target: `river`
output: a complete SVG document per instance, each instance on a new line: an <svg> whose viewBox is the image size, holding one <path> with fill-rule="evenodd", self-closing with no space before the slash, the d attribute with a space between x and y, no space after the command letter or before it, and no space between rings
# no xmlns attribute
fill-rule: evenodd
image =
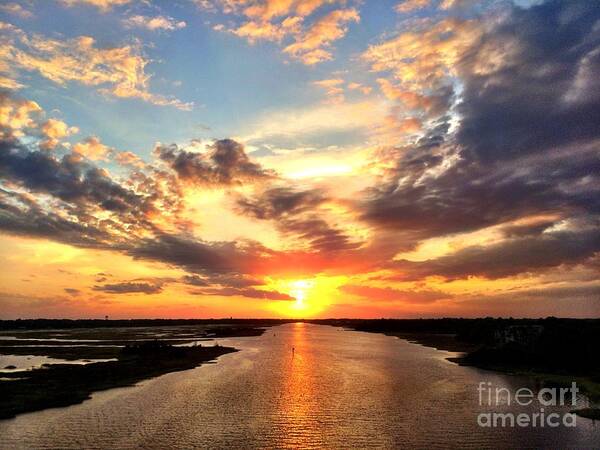
<svg viewBox="0 0 600 450"><path fill-rule="evenodd" d="M477 414L491 410L486 405L480 406L477 388L482 381L514 390L531 385L530 380L456 365L445 360L451 354L383 335L342 330L334 327L296 323L270 328L261 337L221 339L218 344L238 347L239 352L223 356L215 363L145 381L136 386L99 392L83 404L26 414L0 422L0 448L87 448L135 449L198 448L407 448L600 448L600 425L579 417L575 427L480 427ZM532 413L539 409L539 405L519 409L503 404L493 410ZM563 413L570 408L545 408Z"/></svg>

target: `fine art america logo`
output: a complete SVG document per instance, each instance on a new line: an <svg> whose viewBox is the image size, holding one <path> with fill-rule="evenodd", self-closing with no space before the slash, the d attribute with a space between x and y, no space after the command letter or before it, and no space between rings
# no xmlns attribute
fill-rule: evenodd
<svg viewBox="0 0 600 450"><path fill-rule="evenodd" d="M557 412L549 412L544 408L566 406L575 406L579 389L574 381L570 387L556 387L540 389L536 394L531 389L523 387L513 391L505 387L498 387L489 382L480 382L477 389L479 396L479 406L492 410L478 414L477 422L480 427L490 428L499 427L576 427L576 415L570 412L561 413ZM509 412L493 411L494 408L498 409L508 407L528 407L528 412Z"/></svg>

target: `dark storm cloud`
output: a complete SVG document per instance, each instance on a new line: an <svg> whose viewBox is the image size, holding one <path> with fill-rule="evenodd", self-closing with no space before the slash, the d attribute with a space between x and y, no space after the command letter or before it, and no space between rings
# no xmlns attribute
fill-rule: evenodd
<svg viewBox="0 0 600 450"><path fill-rule="evenodd" d="M272 178L276 175L271 171L264 169L258 164L252 162L245 153L243 145L231 139L217 140L209 149L210 153L208 155L186 151L173 144L169 146L160 146L156 148L155 153L160 159L168 164L171 169L175 171L180 179L190 184L211 185L229 185Z"/></svg>
<svg viewBox="0 0 600 450"><path fill-rule="evenodd" d="M162 292L162 284L155 284L144 282L120 282L122 283L117 283L101 285L97 285L92 288L96 291L100 291L115 294L141 293L148 294L154 294Z"/></svg>
<svg viewBox="0 0 600 450"><path fill-rule="evenodd" d="M485 34L482 39L463 59L459 69L464 85L460 110L462 118L457 140L475 157L483 161L507 160L521 155L547 151L570 143L600 138L600 78L600 30L598 26L600 11L597 2L584 1L552 1L527 9L516 8L511 15Z"/></svg>
<svg viewBox="0 0 600 450"><path fill-rule="evenodd" d="M517 238L531 236L536 236L548 229L554 224L554 220L542 220L541 222L537 222L530 224L518 224L510 225L502 227L502 233L508 238Z"/></svg>
<svg viewBox="0 0 600 450"><path fill-rule="evenodd" d="M514 8L508 16L489 26L482 38L463 54L457 68L463 87L458 108L461 118L456 134L449 131L443 122L414 146L389 150L382 158L387 162L397 160L383 182L368 191L366 200L358 206L364 220L381 229L394 230L400 249L414 248L423 239L473 231L534 215L549 214L563 218L584 216L591 219L600 213L600 96L598 85L600 42L600 10L591 2L549 2L529 9ZM549 265L585 258L589 249L574 238L560 244L539 232L553 225L549 222L532 226L506 226L504 231L508 237L529 236L527 243L532 252L549 250L555 245L561 246ZM481 273L497 277L499 273L514 274L527 270L527 258L520 254L521 263L510 270L486 268L488 264L508 265L506 260L515 250L512 239L489 250L482 264ZM440 274L454 275L451 265L456 264L456 276L470 271L468 260L478 258L479 251L472 250L436 266ZM534 268L540 266L532 255L529 260ZM585 244L593 247L593 239Z"/></svg>
<svg viewBox="0 0 600 450"><path fill-rule="evenodd" d="M557 231L514 239L487 246L471 246L446 256L422 262L412 262L404 260L394 262L391 267L397 270L397 274L389 278L399 280L416 280L429 276L442 276L448 279L459 279L471 276L479 276L491 279L495 279L528 272L535 272L545 270L565 264L570 265L580 263L600 252L600 228L578 231Z"/></svg>
<svg viewBox="0 0 600 450"><path fill-rule="evenodd" d="M48 152L40 151L31 151L20 143L10 140L1 140L0 145L0 177L26 189L33 193L46 194L73 205L80 207L93 207L121 214L142 214L150 211L151 207L143 197L115 182L102 170L86 162L74 154L68 154L59 159Z"/></svg>
<svg viewBox="0 0 600 450"><path fill-rule="evenodd" d="M28 237L46 238L73 245L84 247L109 247L115 244L115 239L110 233L92 224L69 219L51 211L45 211L32 199L18 193L13 193L0 189L0 230L10 234Z"/></svg>
<svg viewBox="0 0 600 450"><path fill-rule="evenodd" d="M584 211L592 213L598 211L599 201L586 189L565 189L569 186L576 186L587 173L596 167L600 170L600 162L591 157L575 161L568 155L556 161L537 161L527 166L506 163L498 166L484 166L472 161L459 161L449 168L442 168L443 160L419 158L417 164L413 155L409 153L407 166L403 165L405 158L401 158L394 178L371 191L369 200L361 205L363 218L377 226L396 229L406 248L410 248L422 239L475 230L513 220L532 214ZM427 177L427 170L440 170L440 174Z"/></svg>

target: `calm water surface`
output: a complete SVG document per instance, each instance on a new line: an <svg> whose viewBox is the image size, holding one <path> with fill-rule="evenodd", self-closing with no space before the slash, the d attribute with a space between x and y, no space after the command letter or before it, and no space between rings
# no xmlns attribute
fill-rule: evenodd
<svg viewBox="0 0 600 450"><path fill-rule="evenodd" d="M367 447L388 448L400 447L435 448L600 448L600 425L578 417L576 428L507 428L483 429L477 426L477 415L486 409L479 406L477 387L481 380L515 389L530 385L527 380L455 365L445 360L450 354L382 335L347 331L332 327L302 324L291 324L272 328L259 338L220 339L219 344L235 346L243 351L221 357L216 364L208 364L196 369L166 375L135 386L96 393L91 400L79 405L27 414L0 423L0 448L113 448L117 449L218 448L347 448Z"/></svg>

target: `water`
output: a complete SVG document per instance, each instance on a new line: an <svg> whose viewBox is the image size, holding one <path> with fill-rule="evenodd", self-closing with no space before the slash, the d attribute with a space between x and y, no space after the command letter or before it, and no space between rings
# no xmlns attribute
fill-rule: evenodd
<svg viewBox="0 0 600 450"><path fill-rule="evenodd" d="M115 389L94 394L93 399L80 405L27 414L0 423L0 448L116 448L120 449L211 448L341 448L353 447L482 448L528 447L532 448L600 448L600 424L578 417L576 428L480 428L475 420L479 411L477 387L480 380L512 388L530 385L528 380L456 365L444 360L449 354L383 335L346 331L331 327L303 324L290 324L272 328L259 338L218 339L220 344L235 346L243 351L220 357L217 363L148 380L135 387Z"/></svg>
<svg viewBox="0 0 600 450"><path fill-rule="evenodd" d="M87 359L69 360L44 356L28 355L0 355L0 375L4 372L17 372L40 368L45 365L60 364L78 364L82 365L99 362L115 361L117 359ZM15 367L10 369L6 367Z"/></svg>

